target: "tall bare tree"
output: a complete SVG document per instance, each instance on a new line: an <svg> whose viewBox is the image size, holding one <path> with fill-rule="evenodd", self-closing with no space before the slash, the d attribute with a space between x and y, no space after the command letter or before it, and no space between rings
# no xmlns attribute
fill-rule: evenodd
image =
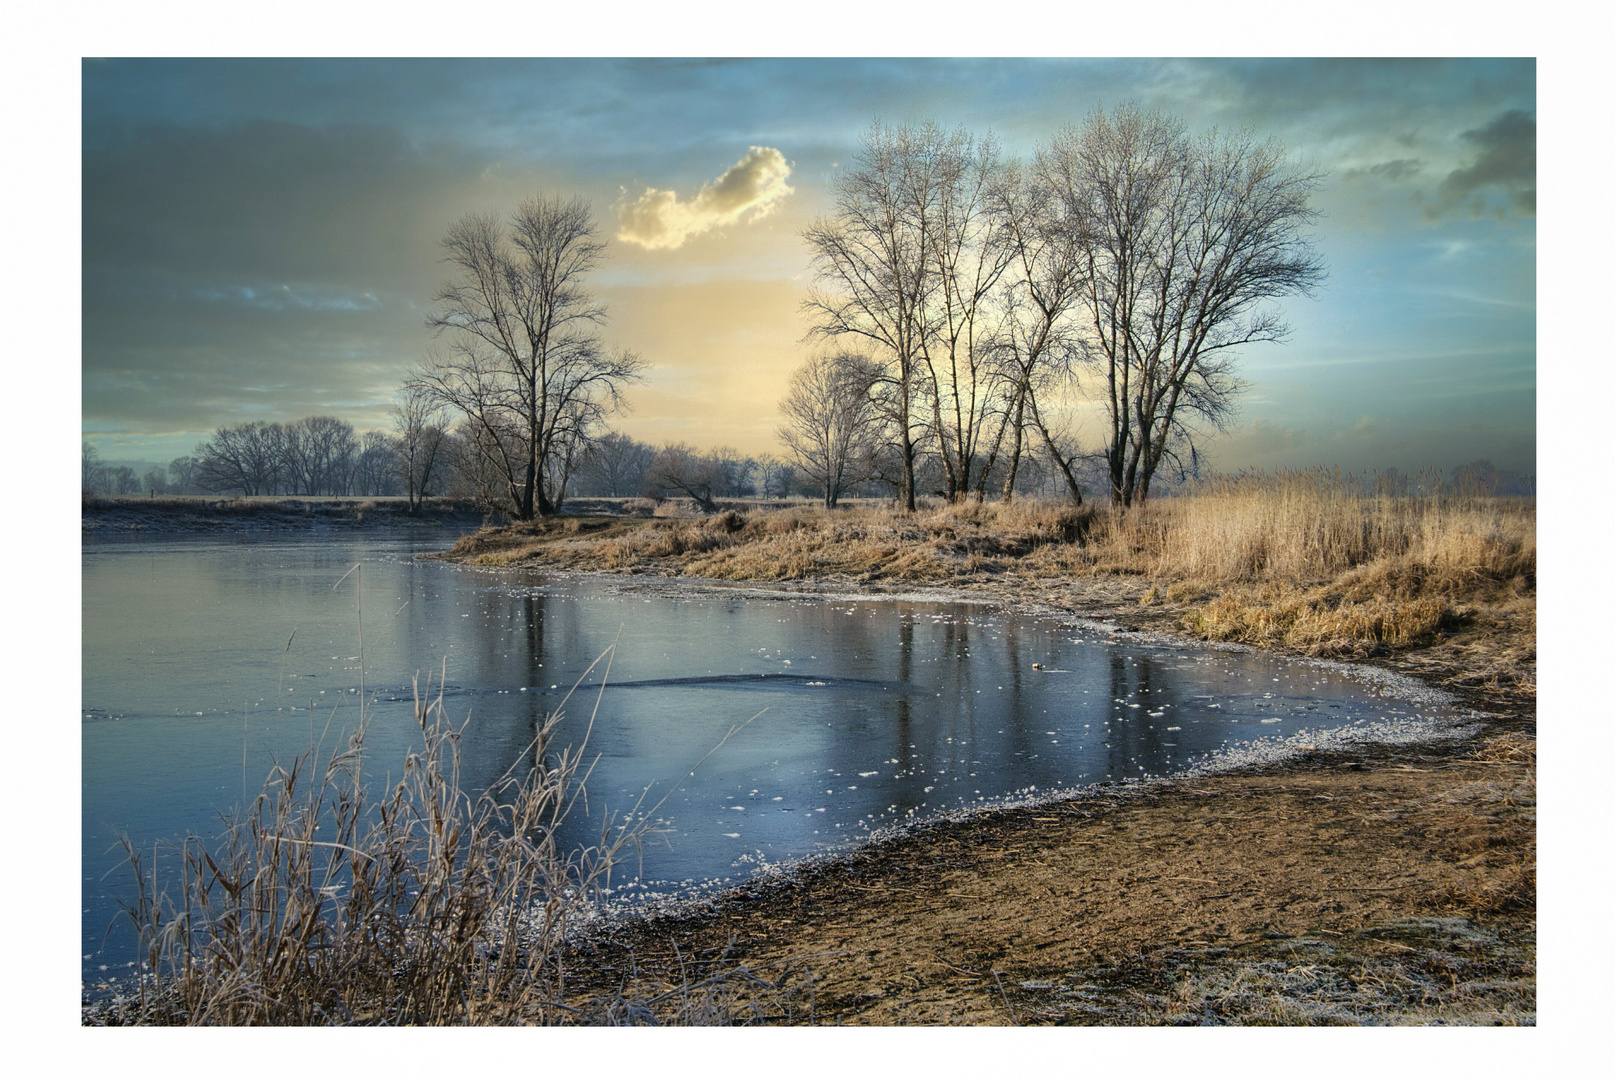
<svg viewBox="0 0 1615 1080"><path fill-rule="evenodd" d="M507 223L490 214L469 214L452 227L442 243L455 276L436 293L437 308L427 324L447 339L447 350L431 356L410 382L461 414L472 435L470 443L502 479L509 510L520 520L553 512L562 495L570 461L608 411L620 406L625 385L641 377L642 362L632 353L608 350L598 336L606 313L585 288L585 278L598 264L605 248L589 206L581 200L538 196L523 201Z"/></svg>
<svg viewBox="0 0 1615 1080"><path fill-rule="evenodd" d="M1247 343L1283 340L1288 327L1267 303L1289 293L1309 294L1325 275L1304 231L1317 217L1308 202L1321 177L1289 164L1278 143L1258 143L1249 134L1190 137L1179 120L1124 105L1110 115L1095 112L1080 129L1065 129L1038 158L1038 170L1054 191L1083 258L1082 303L1089 354L1103 380L1108 425L1106 451L1112 501L1123 506L1147 500L1152 479L1163 462L1193 457L1192 426L1201 421L1219 429L1230 416L1235 391L1234 350Z"/></svg>
<svg viewBox="0 0 1615 1080"><path fill-rule="evenodd" d="M916 414L924 388L924 353L935 313L929 307L938 284L930 240L943 156L950 139L934 125L891 128L875 123L864 136L852 166L835 178L835 212L804 230L817 281L802 305L810 323L809 338L861 338L888 369L883 379L890 391L899 461L898 498L901 509L915 510Z"/></svg>
<svg viewBox="0 0 1615 1080"><path fill-rule="evenodd" d="M1007 241L1006 220L995 205L995 195L1003 180L1003 165L992 137L978 141L961 128L928 146L935 162L930 208L924 213L925 241L937 285L930 295L931 315L926 321L931 330L921 341L932 414L932 431L943 470L946 497L956 501L985 479L982 454L990 414L1000 406L996 398L1001 382L991 377L992 343L1000 307L992 302L1015 251Z"/></svg>
<svg viewBox="0 0 1615 1080"><path fill-rule="evenodd" d="M1000 420L978 482L978 494L985 496L985 481L1002 451L1006 452L1003 499L1012 500L1029 430L1037 434L1062 475L1076 504L1082 504L1081 487L1066 455L1057 448L1039 400L1041 394L1060 391L1074 379L1073 361L1079 348L1073 315L1083 282L1081 261L1074 231L1064 227L1051 188L1035 173L1012 161L1004 166L994 193L994 208L1010 258L993 348L1002 397Z"/></svg>
<svg viewBox="0 0 1615 1080"><path fill-rule="evenodd" d="M876 442L882 428L882 419L872 391L881 376L880 367L862 353L842 351L812 357L793 374L786 396L779 404L785 421L777 433L805 479L821 489L825 508L834 508L845 489L869 478Z"/></svg>

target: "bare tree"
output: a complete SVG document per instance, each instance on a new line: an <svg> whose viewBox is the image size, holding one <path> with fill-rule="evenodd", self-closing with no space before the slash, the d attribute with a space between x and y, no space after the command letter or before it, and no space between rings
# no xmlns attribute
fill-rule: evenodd
<svg viewBox="0 0 1615 1080"><path fill-rule="evenodd" d="M106 468L96 447L86 440L81 440L81 491L88 493L95 493L101 490L105 485Z"/></svg>
<svg viewBox="0 0 1615 1080"><path fill-rule="evenodd" d="M248 496L275 493L281 470L280 446L282 441L280 425L257 421L218 428L211 439L195 448L195 456L198 460L195 476L196 484L206 490L218 492L237 490Z"/></svg>
<svg viewBox="0 0 1615 1080"><path fill-rule="evenodd" d="M289 495L350 495L354 462L360 446L352 423L330 416L314 416L283 425L276 425L273 430L277 433L281 483Z"/></svg>
<svg viewBox="0 0 1615 1080"><path fill-rule="evenodd" d="M351 493L356 495L379 496L395 494L397 490L398 462L402 455L399 441L383 431L373 430L364 433L360 440L360 449L355 457L352 475Z"/></svg>
<svg viewBox="0 0 1615 1080"><path fill-rule="evenodd" d="M766 454L757 459L759 482L758 494L768 498L783 498L789 496L797 483L797 470L795 465L788 461Z"/></svg>
<svg viewBox="0 0 1615 1080"><path fill-rule="evenodd" d="M881 376L880 367L862 353L843 351L812 357L793 374L785 398L779 403L785 422L777 434L806 480L821 489L825 508L834 508L847 488L869 478L876 443L882 427L881 418L871 391Z"/></svg>
<svg viewBox="0 0 1615 1080"><path fill-rule="evenodd" d="M836 175L834 215L817 221L802 234L811 251L817 282L802 305L810 323L809 338L861 338L889 369L884 379L890 387L899 460L898 497L901 509L915 510L916 409L923 386L924 350L931 332L929 302L938 285L929 240L940 170L938 161L949 140L935 125L891 129L876 122L865 135L851 168Z"/></svg>
<svg viewBox="0 0 1615 1080"><path fill-rule="evenodd" d="M195 455L183 455L172 460L168 465L169 488L172 492L189 494L199 490L196 479L199 462Z"/></svg>
<svg viewBox="0 0 1615 1080"><path fill-rule="evenodd" d="M447 492L455 497L469 499L485 507L494 508L505 504L508 488L508 478L493 464L494 454L490 445L479 445L479 440L486 438L481 429L463 423L443 439L440 456L449 465L450 477Z"/></svg>
<svg viewBox="0 0 1615 1080"><path fill-rule="evenodd" d="M1074 379L1073 363L1079 345L1072 316L1083 284L1082 264L1075 235L1059 218L1053 191L1037 174L1012 162L1004 166L994 192L995 210L1010 257L1002 299L1002 314L993 348L1004 401L1000 421L981 474L979 494L984 495L986 476L998 459L1007 435L1010 441L1004 470L1003 499L1012 500L1025 449L1026 432L1035 431L1065 480L1074 503L1082 503L1081 487L1065 454L1057 448L1039 401L1040 394L1059 389Z"/></svg>
<svg viewBox="0 0 1615 1080"><path fill-rule="evenodd" d="M990 303L1015 251L1006 241L1007 223L994 200L1002 181L1003 165L992 137L978 141L961 129L933 144L934 168L933 205L922 216L927 223L925 242L937 284L930 300L935 313L926 322L934 329L921 340L932 413L932 429L943 470L946 497L955 501L983 483L991 463L981 463L982 444L1001 381L990 378L991 343L998 306Z"/></svg>
<svg viewBox="0 0 1615 1080"><path fill-rule="evenodd" d="M1293 292L1310 294L1325 272L1303 231L1317 216L1308 203L1320 177L1289 165L1276 142L1257 143L1250 135L1189 137L1180 121L1125 105L1109 116L1095 112L1081 129L1065 129L1038 158L1038 170L1054 191L1083 259L1082 303L1089 354L1104 380L1104 403L1109 421L1106 450L1112 500L1122 507L1147 500L1152 479L1163 461L1193 460L1192 423L1203 422L1220 429L1229 417L1237 387L1233 350L1248 343L1283 340L1288 328L1266 302Z"/></svg>
<svg viewBox="0 0 1615 1080"><path fill-rule="evenodd" d="M408 511L412 516L418 512L424 498L429 495L447 432L447 414L441 403L418 382L408 381L399 392L391 409L397 449L397 468L405 489Z"/></svg>
<svg viewBox="0 0 1615 1080"><path fill-rule="evenodd" d="M714 456L700 453L686 443L669 443L659 450L645 475L646 481L659 488L676 490L691 498L703 513L717 513L718 507L714 499L715 489L721 489L725 478L722 463Z"/></svg>
<svg viewBox="0 0 1615 1080"><path fill-rule="evenodd" d="M655 448L617 432L608 432L591 440L579 465L583 493L618 497L638 494L643 486L644 476L655 454Z"/></svg>
<svg viewBox="0 0 1615 1080"><path fill-rule="evenodd" d="M116 466L107 469L108 486L111 493L118 495L129 495L138 493L140 489L140 479L130 466Z"/></svg>
<svg viewBox="0 0 1615 1080"><path fill-rule="evenodd" d="M470 443L504 482L505 499L515 517L526 519L553 512L562 491L570 460L608 411L620 406L623 387L640 377L642 363L633 353L607 351L597 334L606 314L585 288L584 278L596 267L605 248L589 207L583 200L536 197L522 201L507 225L492 215L470 214L452 227L442 243L455 276L436 294L437 309L427 324L448 339L448 351L431 357L411 383L461 414L474 435Z"/></svg>

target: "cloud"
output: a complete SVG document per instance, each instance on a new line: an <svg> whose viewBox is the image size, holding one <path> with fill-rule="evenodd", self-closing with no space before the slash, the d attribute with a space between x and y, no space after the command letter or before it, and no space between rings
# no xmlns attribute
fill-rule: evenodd
<svg viewBox="0 0 1615 1080"><path fill-rule="evenodd" d="M1397 158L1363 168L1354 168L1346 170L1344 175L1353 178L1369 176L1395 184L1416 176L1423 169L1423 162L1413 158Z"/></svg>
<svg viewBox="0 0 1615 1080"><path fill-rule="evenodd" d="M749 213L749 221L767 215L779 201L795 191L786 183L792 168L778 149L753 146L744 157L714 181L704 185L691 201L681 203L675 191L648 188L635 202L618 206L620 229L616 238L649 249L676 249L688 238L719 226L734 223Z"/></svg>
<svg viewBox="0 0 1615 1080"><path fill-rule="evenodd" d="M1476 155L1470 163L1449 173L1438 186L1436 203L1425 211L1427 217L1435 218L1465 207L1472 217L1479 217L1486 207L1482 194L1487 188L1504 192L1515 210L1524 216L1534 216L1536 211L1536 129L1534 115L1514 108L1499 114L1483 127L1464 132L1461 138L1475 149Z"/></svg>

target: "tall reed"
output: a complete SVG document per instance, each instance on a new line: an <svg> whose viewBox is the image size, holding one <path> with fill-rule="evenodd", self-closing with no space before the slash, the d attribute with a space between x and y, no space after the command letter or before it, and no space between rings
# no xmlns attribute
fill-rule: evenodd
<svg viewBox="0 0 1615 1080"><path fill-rule="evenodd" d="M436 699L416 693L415 710L422 745L406 757L401 777L373 798L363 780L365 716L344 745L317 770L311 752L272 770L256 800L212 843L186 838L165 880L157 861L124 842L138 885L129 913L138 928L145 965L137 998L113 1018L123 1022L210 1024L487 1024L558 1019L565 1013L563 948L569 918L608 883L613 864L644 831L607 817L594 843L578 848L564 845L559 828L578 802L587 773L582 746L551 753L549 746L561 714L549 715L519 761L490 789L472 797L460 785L460 728L447 722L440 683Z"/></svg>

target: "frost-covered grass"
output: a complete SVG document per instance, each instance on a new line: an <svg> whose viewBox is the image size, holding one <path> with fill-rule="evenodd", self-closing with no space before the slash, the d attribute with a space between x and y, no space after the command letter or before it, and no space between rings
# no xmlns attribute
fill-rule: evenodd
<svg viewBox="0 0 1615 1080"><path fill-rule="evenodd" d="M570 912L603 886L617 857L638 835L607 821L596 843L578 851L561 846L559 827L581 796L582 750L550 751L547 744L560 717L552 715L518 762L488 791L472 798L460 788L460 729L447 722L440 695L432 702L416 698L421 747L407 756L397 780L380 789L365 777L365 722L322 764L307 755L272 770L253 804L212 843L190 837L167 853L127 850L139 889L128 911L139 932L143 958L141 981L114 1006L87 1019L142 1024L421 1024L500 1023L547 1017L546 1004L558 999L565 973L556 963Z"/></svg>

